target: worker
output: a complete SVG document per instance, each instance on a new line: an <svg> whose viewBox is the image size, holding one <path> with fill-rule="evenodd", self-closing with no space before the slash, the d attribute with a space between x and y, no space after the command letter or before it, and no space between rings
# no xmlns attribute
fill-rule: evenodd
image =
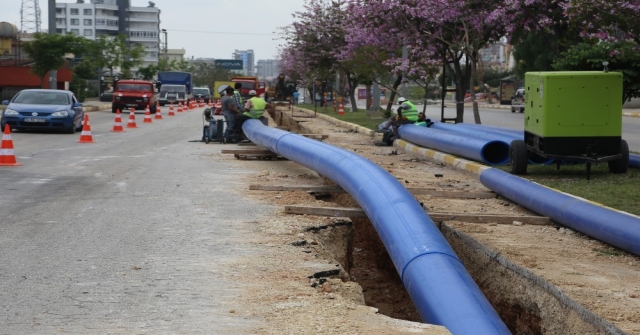
<svg viewBox="0 0 640 335"><path fill-rule="evenodd" d="M242 83L238 82L237 81L234 85L234 100L237 108L240 114L244 112L244 102L241 93Z"/></svg>
<svg viewBox="0 0 640 335"><path fill-rule="evenodd" d="M375 143L376 146L391 146L393 142L396 138L400 138L398 133L398 129L401 125L418 122L418 111L415 105L405 98L401 96L398 101L399 106L397 110L397 116L393 116L388 120L380 125L378 130L375 132L383 133L383 141Z"/></svg>
<svg viewBox="0 0 640 335"><path fill-rule="evenodd" d="M245 112L238 116L235 123L235 128L237 132L241 132L244 121L251 119L259 119L263 118L264 111L268 108L271 108L271 104L268 103L263 99L255 95L257 94L255 90L249 90L249 98L245 106Z"/></svg>
<svg viewBox="0 0 640 335"><path fill-rule="evenodd" d="M426 118L424 112L419 112L418 115L418 120L413 124L420 126L425 127L429 127L434 124L433 123L431 120Z"/></svg>
<svg viewBox="0 0 640 335"><path fill-rule="evenodd" d="M225 90L225 95L221 97L222 112L227 126L226 127L223 135L226 142L230 143L230 129L234 129L235 122L237 118L240 114L238 109L234 100L234 89L228 85Z"/></svg>

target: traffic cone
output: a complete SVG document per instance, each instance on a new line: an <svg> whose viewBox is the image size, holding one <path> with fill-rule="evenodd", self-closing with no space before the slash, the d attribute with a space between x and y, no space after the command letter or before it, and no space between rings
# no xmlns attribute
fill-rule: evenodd
<svg viewBox="0 0 640 335"><path fill-rule="evenodd" d="M208 105L208 107L213 107L213 103L212 99L210 99Z"/></svg>
<svg viewBox="0 0 640 335"><path fill-rule="evenodd" d="M345 113L344 108L342 103L340 103L338 113L340 115L344 115Z"/></svg>
<svg viewBox="0 0 640 335"><path fill-rule="evenodd" d="M156 107L155 119L163 119L160 106L158 104Z"/></svg>
<svg viewBox="0 0 640 335"><path fill-rule="evenodd" d="M168 116L175 116L174 110L173 103L171 103L169 109Z"/></svg>
<svg viewBox="0 0 640 335"><path fill-rule="evenodd" d="M23 163L17 163L16 157L14 151L13 143L11 137L11 129L8 123L5 127L0 146L0 166L21 166Z"/></svg>
<svg viewBox="0 0 640 335"><path fill-rule="evenodd" d="M182 113L183 111L183 107L181 102L179 102L178 107L177 113L178 111L178 113Z"/></svg>
<svg viewBox="0 0 640 335"><path fill-rule="evenodd" d="M222 106L221 99L218 99L216 104L216 108L221 108Z"/></svg>
<svg viewBox="0 0 640 335"><path fill-rule="evenodd" d="M200 107L205 107L205 104L204 99L201 99L200 103Z"/></svg>
<svg viewBox="0 0 640 335"><path fill-rule="evenodd" d="M143 120L143 123L151 123L153 122L151 116L149 106L147 106L145 110L145 116Z"/></svg>
<svg viewBox="0 0 640 335"><path fill-rule="evenodd" d="M135 112L133 108L131 108L127 125L127 128L138 128L135 119Z"/></svg>
<svg viewBox="0 0 640 335"><path fill-rule="evenodd" d="M113 129L110 131L115 132L123 132L124 130L122 125L121 114L120 110L118 109L116 114Z"/></svg>
<svg viewBox="0 0 640 335"><path fill-rule="evenodd" d="M91 128L89 122L89 117L86 113L85 115L84 122L80 138L78 141L80 143L94 143L93 138L92 140Z"/></svg>

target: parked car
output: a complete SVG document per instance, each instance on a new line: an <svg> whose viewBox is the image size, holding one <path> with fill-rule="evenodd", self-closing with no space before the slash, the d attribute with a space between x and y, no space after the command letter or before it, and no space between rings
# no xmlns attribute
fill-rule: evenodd
<svg viewBox="0 0 640 335"><path fill-rule="evenodd" d="M193 98L198 102L202 102L200 101L204 100L204 103L208 104L210 100L211 96L211 95L210 91L208 87L194 87L192 92Z"/></svg>
<svg viewBox="0 0 640 335"><path fill-rule="evenodd" d="M32 129L37 129L60 130L72 134L82 129L84 117L82 105L70 91L62 90L29 89L18 92L10 101L6 100L1 103L8 106L2 113L1 126L3 130L7 124L13 129L21 130Z"/></svg>
<svg viewBox="0 0 640 335"><path fill-rule="evenodd" d="M514 113L518 111L521 113L523 113L525 109L525 88L521 88L517 90L512 98L512 103L511 112Z"/></svg>

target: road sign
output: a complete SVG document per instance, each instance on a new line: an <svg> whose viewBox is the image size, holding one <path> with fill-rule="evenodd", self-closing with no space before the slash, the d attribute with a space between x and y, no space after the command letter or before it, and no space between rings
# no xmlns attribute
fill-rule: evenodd
<svg viewBox="0 0 640 335"><path fill-rule="evenodd" d="M216 59L215 62L215 67L217 67L232 70L242 70L243 68L243 60L229 59Z"/></svg>

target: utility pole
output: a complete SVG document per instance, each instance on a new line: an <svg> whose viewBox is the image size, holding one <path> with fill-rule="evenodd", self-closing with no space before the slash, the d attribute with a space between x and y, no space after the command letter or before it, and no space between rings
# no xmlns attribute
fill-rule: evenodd
<svg viewBox="0 0 640 335"><path fill-rule="evenodd" d="M41 12L38 0L22 0L21 11L21 32L26 33L32 33L41 32Z"/></svg>

